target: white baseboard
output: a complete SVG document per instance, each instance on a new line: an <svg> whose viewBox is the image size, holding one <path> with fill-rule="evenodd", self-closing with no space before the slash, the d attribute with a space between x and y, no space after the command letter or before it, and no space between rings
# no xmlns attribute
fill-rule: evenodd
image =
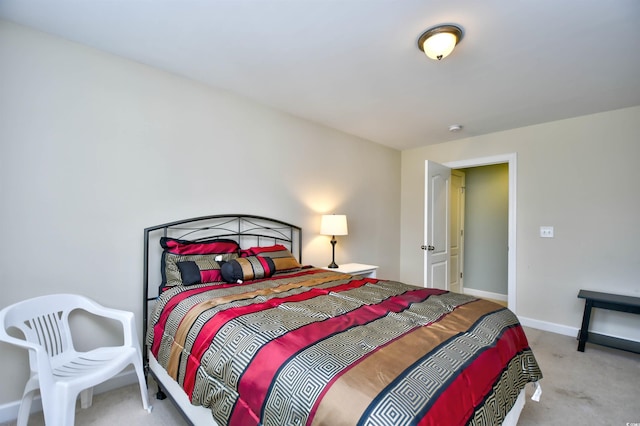
<svg viewBox="0 0 640 426"><path fill-rule="evenodd" d="M578 339L579 328L562 325L539 320L518 316L520 322L524 326L568 336ZM614 334L590 328L589 332L597 333L603 336L635 342L639 342L637 338L631 337L626 335Z"/></svg>
<svg viewBox="0 0 640 426"><path fill-rule="evenodd" d="M577 337L579 329L575 327L572 327L553 323L519 316L518 318L523 326L529 327L558 334L563 335L574 337L578 338Z"/></svg>
<svg viewBox="0 0 640 426"><path fill-rule="evenodd" d="M137 377L133 369L126 369L109 380L99 385L94 388L94 395L106 392L135 383L137 383ZM20 400L0 405L0 423L5 423L16 420L20 404ZM40 396L39 394L34 397L30 412L35 413L43 410Z"/></svg>
<svg viewBox="0 0 640 426"><path fill-rule="evenodd" d="M480 290L468 288L464 288L463 293L477 297L496 300L506 302L508 302L507 295Z"/></svg>
<svg viewBox="0 0 640 426"><path fill-rule="evenodd" d="M577 328L549 322L519 316L518 318L523 326L525 326L566 336L577 337L579 329ZM468 294L477 297L507 302L509 297L506 295L468 288L464 288L464 294Z"/></svg>

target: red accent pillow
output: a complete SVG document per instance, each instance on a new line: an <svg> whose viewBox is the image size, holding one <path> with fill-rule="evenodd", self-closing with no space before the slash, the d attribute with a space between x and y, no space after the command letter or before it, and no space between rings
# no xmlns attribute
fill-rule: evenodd
<svg viewBox="0 0 640 426"><path fill-rule="evenodd" d="M240 251L240 256L245 257L258 255L271 258L273 261L277 272L286 271L290 271L300 269L302 266L284 245L276 244L275 245L262 247L252 247L248 249Z"/></svg>
<svg viewBox="0 0 640 426"><path fill-rule="evenodd" d="M165 237L161 237L160 243L163 248L171 253L180 255L203 254L237 253L240 248L236 241L228 239L217 239L197 241L190 241Z"/></svg>

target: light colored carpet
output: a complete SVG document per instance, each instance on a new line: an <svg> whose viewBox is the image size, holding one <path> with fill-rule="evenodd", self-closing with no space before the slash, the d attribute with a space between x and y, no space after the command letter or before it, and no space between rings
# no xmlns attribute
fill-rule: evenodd
<svg viewBox="0 0 640 426"><path fill-rule="evenodd" d="M621 426L640 423L639 385L640 381L640 355L588 344L585 353L576 352L577 342L574 338L528 328L524 328L544 375L541 382L543 390L541 401L537 403L529 399L533 392L533 386L527 385L528 399L519 421L519 426L560 425L574 424L599 426L604 425ZM115 425L149 425L159 426L184 424L182 417L169 400L159 401L155 399L155 384L150 383L150 397L153 408L151 415L143 410L137 385L132 385L94 396L92 407L85 410L77 409L76 425L110 426ZM29 426L44 425L42 413L31 414ZM14 422L5 426L15 426Z"/></svg>
<svg viewBox="0 0 640 426"><path fill-rule="evenodd" d="M603 425L621 426L630 425L640 425L640 354L636 354L587 343L585 353L577 351L577 340L574 338L529 328L525 328L527 336L544 376L541 382L543 390L541 401L536 403L528 399L519 421L519 426L548 425L565 425L569 424L598 426ZM533 392L529 385L527 389L529 397Z"/></svg>

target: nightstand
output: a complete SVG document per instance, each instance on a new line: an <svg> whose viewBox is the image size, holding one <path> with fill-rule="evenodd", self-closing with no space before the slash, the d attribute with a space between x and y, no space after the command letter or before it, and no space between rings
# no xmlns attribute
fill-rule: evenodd
<svg viewBox="0 0 640 426"><path fill-rule="evenodd" d="M349 263L347 264L343 264L336 268L330 268L326 267L322 268L330 271L334 271L347 274L356 275L360 276L364 278L376 278L376 271L379 267L375 265L362 264L358 263Z"/></svg>

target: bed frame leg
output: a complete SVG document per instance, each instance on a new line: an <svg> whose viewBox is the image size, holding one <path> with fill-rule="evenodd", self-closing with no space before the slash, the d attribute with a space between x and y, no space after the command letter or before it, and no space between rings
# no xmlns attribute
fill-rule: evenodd
<svg viewBox="0 0 640 426"><path fill-rule="evenodd" d="M147 388L148 390L149 386L149 368L148 364L143 363L143 367L144 377Z"/></svg>
<svg viewBox="0 0 640 426"><path fill-rule="evenodd" d="M163 400L167 398L167 396L162 389L158 383L157 388L156 399L159 400Z"/></svg>

